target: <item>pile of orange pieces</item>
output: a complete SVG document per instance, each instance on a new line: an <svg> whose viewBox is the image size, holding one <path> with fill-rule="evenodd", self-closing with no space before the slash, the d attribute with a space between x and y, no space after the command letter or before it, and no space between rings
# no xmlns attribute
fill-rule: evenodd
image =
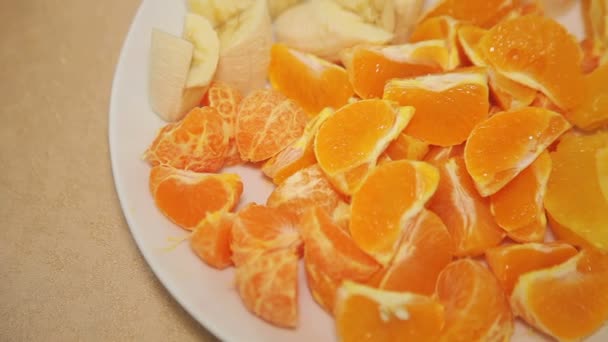
<svg viewBox="0 0 608 342"><path fill-rule="evenodd" d="M316 302L335 318L337 336L343 341L506 341L512 336L516 318L557 340L577 340L595 333L608 319L608 66L605 41L591 30L582 45L553 19L546 17L537 2L510 0L442 0L422 17L407 44L387 46L357 46L343 52L341 65L277 44L271 49L270 87L244 96L228 84L213 84L200 104L181 121L164 126L143 157L152 165L149 187L158 209L177 225L190 231L191 249L210 266L220 269L235 266L237 291L248 310L278 327L295 328L298 321L298 266L302 257L308 286ZM219 173L223 167L249 162L277 185L265 204L248 203L235 212L245 185L237 174Z"/></svg>

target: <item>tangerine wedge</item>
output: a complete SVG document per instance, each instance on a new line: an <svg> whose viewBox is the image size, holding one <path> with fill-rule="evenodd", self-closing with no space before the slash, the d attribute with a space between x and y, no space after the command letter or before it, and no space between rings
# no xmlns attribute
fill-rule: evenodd
<svg viewBox="0 0 608 342"><path fill-rule="evenodd" d="M563 116L558 113L540 108L528 107L525 108L496 114L482 122L473 129L465 147L465 160L467 169L473 180L477 189L482 196L488 196L497 192L505 186L527 167L549 146L571 126Z"/></svg>
<svg viewBox="0 0 608 342"><path fill-rule="evenodd" d="M354 241L361 249L375 258L383 267L389 264L398 248L408 223L420 213L437 188L439 180L439 174L436 168L425 162L403 160L399 161L388 162L377 167L364 182L359 191L355 192L352 198L351 211L351 217L349 229Z"/></svg>
<svg viewBox="0 0 608 342"><path fill-rule="evenodd" d="M458 45L458 39L457 32L461 23L449 16L438 16L425 19L416 26L409 39L413 43L437 39L445 40L448 51L448 62L446 66L446 70L452 70L458 67L462 64L461 54Z"/></svg>
<svg viewBox="0 0 608 342"><path fill-rule="evenodd" d="M315 138L315 155L319 165L336 188L345 195L352 195L357 190L376 164L378 157L401 132L408 123L413 115L414 109L410 107L399 107L388 101L374 99L355 102L345 106L337 111L322 124Z"/></svg>
<svg viewBox="0 0 608 342"><path fill-rule="evenodd" d="M600 55L608 49L608 3L604 0L583 0L583 15L587 39L591 42L592 48L593 55Z"/></svg>
<svg viewBox="0 0 608 342"><path fill-rule="evenodd" d="M432 298L418 294L384 291L347 281L340 287L336 304L336 326L339 339L344 342L373 341L436 341L444 322L444 308Z"/></svg>
<svg viewBox="0 0 608 342"><path fill-rule="evenodd" d="M445 162L451 158L456 157L462 157L464 154L464 144L459 145L454 145L446 147L434 146L430 146L429 151L425 156L423 160L436 166L438 166Z"/></svg>
<svg viewBox="0 0 608 342"><path fill-rule="evenodd" d="M296 102L311 116L315 116L326 107L337 109L345 105L354 93L345 69L337 65L324 60L313 55L292 49L283 44L274 44L271 49L271 57L269 69L269 80L273 87Z"/></svg>
<svg viewBox="0 0 608 342"><path fill-rule="evenodd" d="M486 260L490 268L501 284L507 295L510 295L520 276L529 272L551 267L562 263L579 253L572 245L560 242L552 242L550 243L533 243L517 244L497 247L488 249L485 253Z"/></svg>
<svg viewBox="0 0 608 342"><path fill-rule="evenodd" d="M469 259L460 259L450 263L439 275L436 288L436 296L445 309L445 325L439 340L448 342L457 341L508 341L513 333L513 319L507 298L498 281L491 272L480 263Z"/></svg>
<svg viewBox="0 0 608 342"><path fill-rule="evenodd" d="M455 19L468 22L484 28L488 28L493 26L506 16L519 5L520 0L441 0L422 17L427 18L439 16L449 16Z"/></svg>
<svg viewBox="0 0 608 342"><path fill-rule="evenodd" d="M456 145L465 141L475 126L488 116L489 107L487 78L485 69L477 68L438 75L429 75L416 78L392 80L388 82L385 88L384 98L405 105L415 107L416 111L410 123L405 130L405 133L433 145L445 146Z"/></svg>
<svg viewBox="0 0 608 342"><path fill-rule="evenodd" d="M184 229L192 230L210 213L221 211L229 211L235 208L243 191L243 186L238 174L217 174L199 173L177 169L167 166L155 166L150 170L149 186L152 196L158 209L173 222Z"/></svg>
<svg viewBox="0 0 608 342"><path fill-rule="evenodd" d="M511 296L511 304L514 314L521 317L528 323L543 332L561 341L573 341L581 339L589 335L602 326L608 319L608 256L593 250L584 250L565 262L553 267L526 273L520 276Z"/></svg>
<svg viewBox="0 0 608 342"><path fill-rule="evenodd" d="M564 115L577 127L587 131L591 131L608 125L608 63L605 63L589 74L585 75L585 92L581 104L572 111L565 112Z"/></svg>
<svg viewBox="0 0 608 342"><path fill-rule="evenodd" d="M216 212L207 215L205 219L198 224L194 230L190 238L190 245L192 249L204 262L213 267L219 269L224 269L232 265L232 252L230 248L232 229L235 214L227 212Z"/></svg>
<svg viewBox="0 0 608 342"><path fill-rule="evenodd" d="M242 159L248 161L256 162L268 159L279 153L284 148L299 138L302 134L308 119L306 112L291 100L277 91L269 89L264 89L253 92L243 99L239 108L236 121L236 129L235 133L237 146Z"/></svg>
<svg viewBox="0 0 608 342"><path fill-rule="evenodd" d="M403 159L416 160L422 160L429 150L429 144L419 139L413 137L402 132L387 148L385 151L386 155L392 160L399 160Z"/></svg>

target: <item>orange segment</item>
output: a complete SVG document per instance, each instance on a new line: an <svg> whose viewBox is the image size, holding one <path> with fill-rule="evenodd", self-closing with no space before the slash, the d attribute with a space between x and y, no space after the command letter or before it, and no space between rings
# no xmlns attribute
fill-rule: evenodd
<svg viewBox="0 0 608 342"><path fill-rule="evenodd" d="M605 63L586 76L585 74L584 86L585 92L581 104L572 111L568 111L563 114L577 127L585 130L594 130L604 126L608 126L608 63Z"/></svg>
<svg viewBox="0 0 608 342"><path fill-rule="evenodd" d="M422 160L429 150L429 144L419 139L413 137L402 132L394 141L390 143L385 152L391 160L399 160L403 159L418 160Z"/></svg>
<svg viewBox="0 0 608 342"><path fill-rule="evenodd" d="M601 148L596 151L596 162L598 179L601 191L605 199L608 201L608 146L606 146Z"/></svg>
<svg viewBox="0 0 608 342"><path fill-rule="evenodd" d="M315 138L315 155L319 165L339 191L347 195L353 195L374 167L379 156L387 147L402 131L413 115L414 109L410 107L398 107L388 101L378 100L363 100L345 106L337 111L322 124Z"/></svg>
<svg viewBox="0 0 608 342"><path fill-rule="evenodd" d="M414 219L408 223L396 254L389 267L387 268L379 287L386 290L405 292L411 292L426 295L433 295L438 275L452 259L452 243L450 235L444 224L438 216L429 210L424 210Z"/></svg>
<svg viewBox="0 0 608 342"><path fill-rule="evenodd" d="M166 166L156 166L151 169L149 183L150 191L158 209L173 222L184 229L192 230L210 213L221 211L230 211L235 207L239 200L243 190L243 186L238 174L210 174L181 170Z"/></svg>
<svg viewBox="0 0 608 342"><path fill-rule="evenodd" d="M298 302L297 273L298 257L293 249L279 249L266 252L250 260L236 268L236 287L245 306L254 314L270 323L280 327L296 328L298 320Z"/></svg>
<svg viewBox="0 0 608 342"><path fill-rule="evenodd" d="M608 49L608 3L604 0L583 0L583 15L585 26L586 35L588 40L591 41L593 48L592 50L594 55L600 55Z"/></svg>
<svg viewBox="0 0 608 342"><path fill-rule="evenodd" d="M225 132L223 119L215 109L210 107L198 108L191 110L179 123L171 123L162 128L152 144L144 154L144 159L154 166L159 165L166 165L181 169L199 172L215 172L223 167L230 136Z"/></svg>
<svg viewBox="0 0 608 342"><path fill-rule="evenodd" d="M291 49L283 44L274 44L270 52L271 56L269 71L269 80L274 88L293 100L313 117L326 107L339 108L346 104L353 93L346 70L341 67L310 54Z"/></svg>
<svg viewBox="0 0 608 342"><path fill-rule="evenodd" d="M487 117L489 108L487 80L485 69L477 68L438 75L431 75L409 79L392 80L386 85L384 97L385 99L394 101L402 105L413 106L416 110L415 114L405 131L405 133L434 145L447 146L460 144L466 140L474 126Z"/></svg>
<svg viewBox="0 0 608 342"><path fill-rule="evenodd" d="M580 66L582 56L580 48L575 39L567 30L554 20L536 15L526 15L502 22L489 30L479 43L479 47L490 65L503 75L513 80L543 92L562 109L568 110L573 108L580 103L584 93L583 88L583 78Z"/></svg>
<svg viewBox="0 0 608 342"><path fill-rule="evenodd" d="M456 256L469 256L480 255L488 248L498 245L505 235L503 231L495 222L490 210L489 200L481 197L476 191L472 180L466 171L465 165L462 157L454 157L438 164L440 175L440 179L437 191L427 206L442 219L450 233L453 243L453 251Z"/></svg>
<svg viewBox="0 0 608 342"><path fill-rule="evenodd" d="M487 249L485 256L490 268L501 284L506 293L510 295L520 276L529 272L554 266L562 263L577 254L577 250L569 244L558 242L551 243L535 243L517 244Z"/></svg>
<svg viewBox="0 0 608 342"><path fill-rule="evenodd" d="M586 337L599 328L608 320L608 256L592 250L584 250L578 254L562 264L546 269L530 272L520 276L511 296L511 302L514 313L523 318L526 322L547 334L561 341L574 341Z"/></svg>
<svg viewBox="0 0 608 342"><path fill-rule="evenodd" d="M528 166L550 145L563 133L572 127L560 114L541 108L528 107L522 109L499 113L492 116L475 127L468 140L465 149L465 160L467 169L474 181L477 189L482 196L489 196L500 190Z"/></svg>
<svg viewBox="0 0 608 342"><path fill-rule="evenodd" d="M456 157L462 157L464 154L464 144L459 145L454 145L446 147L434 146L430 146L429 151L424 158L424 162L425 161L434 165L437 166L445 162L451 158Z"/></svg>
<svg viewBox="0 0 608 342"><path fill-rule="evenodd" d="M232 257L234 264L238 267L250 261L255 259L266 251L285 249L299 251L302 243L298 229L296 225L295 218L286 211L278 208L271 208L255 204L250 204L238 212L233 224L232 233L231 249L233 253Z"/></svg>
<svg viewBox="0 0 608 342"><path fill-rule="evenodd" d="M448 68L448 52L445 42L441 40L432 40L411 44L388 46L358 46L343 54L342 62L346 66L350 81L353 86L355 93L363 99L378 98L382 97L385 85L392 78L405 78L439 72Z"/></svg>
<svg viewBox="0 0 608 342"><path fill-rule="evenodd" d="M351 280L359 282L367 281L373 273L379 269L379 264L372 258L359 249L347 232L337 225L324 210L317 207L309 210L304 217L301 224L304 243L305 262L309 286L316 301L329 312L333 314L336 292L343 280Z"/></svg>
<svg viewBox="0 0 608 342"><path fill-rule="evenodd" d="M398 161L388 162L377 167L353 196L350 226L350 232L356 244L364 251L371 255L384 266L388 265L396 252L409 220L413 219L419 212L423 210L426 203L436 190L439 179L439 174L436 168L424 162L402 160Z"/></svg>
<svg viewBox="0 0 608 342"><path fill-rule="evenodd" d="M556 150L551 155L553 166L552 172L549 178L544 204L548 214L557 225L552 224L554 231L558 237L574 244L580 244L570 238L571 233L577 236L600 249L608 250L608 200L602 191L602 185L608 177L606 173L598 174L597 153L608 146L608 131L599 131L590 135L580 135L573 133L568 133L561 138ZM561 233L566 230L566 234Z"/></svg>
<svg viewBox="0 0 608 342"><path fill-rule="evenodd" d="M458 41L457 32L460 25L460 22L448 16L438 16L425 19L416 26L409 39L413 43L437 39L445 40L449 56L445 70L453 70L462 64L460 53L458 46Z"/></svg>
<svg viewBox="0 0 608 342"><path fill-rule="evenodd" d="M491 27L505 17L515 8L519 5L520 0L441 0L422 17L427 18L446 15L462 21L466 21L478 26L486 28Z"/></svg>
<svg viewBox="0 0 608 342"><path fill-rule="evenodd" d="M236 123L236 141L242 160L256 162L268 159L280 152L283 148L299 138L302 134L308 119L303 109L277 91L266 89L253 92L242 101L238 111Z"/></svg>
<svg viewBox="0 0 608 342"><path fill-rule="evenodd" d="M444 321L444 308L432 298L416 294L384 291L351 282L345 282L339 290L336 308L336 319L337 333L340 341L347 342L370 341L415 341L419 342L436 341Z"/></svg>
<svg viewBox="0 0 608 342"><path fill-rule="evenodd" d="M196 226L190 238L190 245L192 249L204 262L213 267L219 269L223 269L232 265L232 253L230 248L232 227L234 218L234 214L225 212L216 212L209 215Z"/></svg>
<svg viewBox="0 0 608 342"><path fill-rule="evenodd" d="M437 282L436 295L439 301L445 308L445 322L440 341L508 341L513 333L513 319L508 300L494 275L480 263L469 259L460 259L449 264L440 274Z"/></svg>
<svg viewBox="0 0 608 342"><path fill-rule="evenodd" d="M329 117L335 112L331 109L325 109L308 122L301 137L270 159L262 166L262 170L265 175L271 178L275 184L279 185L287 178L299 170L303 168L307 167L316 163L316 159L314 153L314 139L320 127L325 121Z"/></svg>

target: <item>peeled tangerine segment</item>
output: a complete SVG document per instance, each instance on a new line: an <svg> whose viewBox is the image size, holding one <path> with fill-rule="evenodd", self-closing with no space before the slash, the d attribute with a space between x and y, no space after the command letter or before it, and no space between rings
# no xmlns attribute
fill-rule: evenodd
<svg viewBox="0 0 608 342"><path fill-rule="evenodd" d="M151 169L149 183L150 191L158 209L173 222L184 229L192 230L211 213L222 211L229 211L235 208L243 191L243 185L238 175L234 174L211 174L180 170L167 166L156 166Z"/></svg>
<svg viewBox="0 0 608 342"><path fill-rule="evenodd" d="M384 99L394 101L402 105L413 106L416 110L414 116L406 129L405 133L433 145L448 146L460 144L466 140L474 127L480 122L487 117L489 109L488 91L486 70L482 68L473 68L450 73L435 75L431 75L408 79L395 79L388 82L385 88Z"/></svg>
<svg viewBox="0 0 608 342"><path fill-rule="evenodd" d="M417 138L415 138L402 132L387 148L385 152L391 160L399 160L403 159L418 160L422 160L428 152L430 147L429 144Z"/></svg>
<svg viewBox="0 0 608 342"><path fill-rule="evenodd" d="M572 111L563 113L575 126L584 130L589 131L595 130L602 127L608 126L608 63L604 63L592 72L586 75L584 80L585 88L585 93L581 104Z"/></svg>
<svg viewBox="0 0 608 342"><path fill-rule="evenodd" d="M445 309L445 324L442 331L441 338L437 341L508 341L513 333L514 323L508 300L498 281L490 271L479 262L469 259L461 259L452 262L441 272L437 281L436 296Z"/></svg>
<svg viewBox="0 0 608 342"><path fill-rule="evenodd" d="M439 173L435 167L423 162L402 160L384 163L375 169L362 185L359 191L355 192L352 198L351 211L350 232L356 244L364 251L371 255L380 263L385 266L389 264L398 248L401 240L405 233L407 225L423 210L426 203L436 191L439 180Z"/></svg>
<svg viewBox="0 0 608 342"><path fill-rule="evenodd" d="M572 133L568 133L561 138L556 150L550 154L554 165L550 175L544 204L550 219L552 229L558 237L576 245L586 243L608 252L608 198L604 191L608 174L605 167L608 155L604 152L608 145L608 131L599 131L589 135L583 135Z"/></svg>
<svg viewBox="0 0 608 342"><path fill-rule="evenodd" d="M234 219L234 213L226 212L215 212L206 216L206 218L199 223L194 230L190 238L190 245L192 249L204 262L213 267L219 269L224 269L232 265L232 253L230 247L233 221Z"/></svg>
<svg viewBox="0 0 608 342"><path fill-rule="evenodd" d="M522 109L498 113L485 120L475 127L470 136L465 147L465 160L467 169L472 178L479 193L484 197L494 194L504 187L535 160L546 148L571 127L571 126L561 114L542 108L527 107Z"/></svg>
<svg viewBox="0 0 608 342"><path fill-rule="evenodd" d="M351 195L357 191L365 179L374 168L378 158L387 147L403 130L413 115L414 109L410 107L399 107L388 101L372 99L360 101L344 106L327 119L321 126L315 138L315 155L319 165L336 188L345 195Z"/></svg>
<svg viewBox="0 0 608 342"><path fill-rule="evenodd" d="M592 249L584 249L575 256L563 263L553 267L527 273L521 276L514 289L511 298L511 304L515 315L519 316L531 325L560 341L575 341L586 337L601 327L608 319L608 256Z"/></svg>
<svg viewBox="0 0 608 342"><path fill-rule="evenodd" d="M380 290L346 281L339 290L336 305L336 324L338 337L342 342L373 341L437 341L444 322L444 309L439 303L430 297L406 292L395 292Z"/></svg>
<svg viewBox="0 0 608 342"><path fill-rule="evenodd" d="M580 48L575 38L563 27L552 19L535 15L525 15L501 22L488 31L481 41L479 45L489 64L500 73L509 78L542 92L563 110L571 110L580 103L584 94L584 84L583 77L580 67L582 56Z"/></svg>
<svg viewBox="0 0 608 342"><path fill-rule="evenodd" d="M446 43L441 40L430 40L417 43L388 46L358 46L346 51L342 55L342 62L346 66L350 81L356 94L362 98L382 98L385 84L392 78L405 78L439 72L448 68L448 52Z"/></svg>
<svg viewBox="0 0 608 342"><path fill-rule="evenodd" d="M489 200L480 196L475 189L473 182L466 170L462 156L450 158L437 163L439 169L440 177L438 188L429 203L428 208L433 211L442 219L450 233L453 244L453 253L457 256L474 256L482 254L488 248L496 246L503 240L505 233L496 223L491 213Z"/></svg>
<svg viewBox="0 0 608 342"><path fill-rule="evenodd" d="M295 101L311 116L315 116L326 107L337 109L346 104L353 93L346 70L340 66L326 61L313 55L292 49L283 44L274 44L271 50L271 60L269 70L269 80L273 87Z"/></svg>
<svg viewBox="0 0 608 342"><path fill-rule="evenodd" d="M419 23L415 28L410 37L410 42L414 43L429 40L438 39L445 40L449 55L447 67L446 70L452 70L460 66L462 62L458 46L458 38L457 34L458 28L462 25L459 21L447 16L439 16L426 19Z"/></svg>
<svg viewBox="0 0 608 342"><path fill-rule="evenodd" d="M427 18L446 15L461 21L466 21L485 28L491 27L510 13L521 1L519 0L441 0L422 17Z"/></svg>

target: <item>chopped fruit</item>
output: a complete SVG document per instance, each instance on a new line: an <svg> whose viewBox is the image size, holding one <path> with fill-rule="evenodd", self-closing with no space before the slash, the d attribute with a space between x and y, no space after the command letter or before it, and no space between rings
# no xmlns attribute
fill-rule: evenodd
<svg viewBox="0 0 608 342"><path fill-rule="evenodd" d="M335 64L326 61L315 56L292 49L283 44L274 44L271 50L271 60L269 70L269 78L273 87L300 105L311 116L315 116L326 107L330 107L336 109L341 107L347 103L353 92L345 69Z"/></svg>
<svg viewBox="0 0 608 342"><path fill-rule="evenodd" d="M283 148L298 139L302 134L308 119L304 110L283 95L273 90L266 89L256 91L243 99L238 111L236 123L236 141L242 160L256 162L268 159L279 153Z"/></svg>
<svg viewBox="0 0 608 342"><path fill-rule="evenodd" d="M444 322L444 308L432 298L418 294L384 291L347 281L339 288L335 312L337 331L340 340L344 342L373 341L406 341L429 342L437 340Z"/></svg>
<svg viewBox="0 0 608 342"><path fill-rule="evenodd" d="M561 341L572 341L579 340L591 334L603 325L608 319L608 255L589 249L581 252L567 261L557 266L524 274L520 276L511 296L511 304L514 314L523 318L526 322L547 334Z"/></svg>
<svg viewBox="0 0 608 342"><path fill-rule="evenodd" d="M429 150L429 144L421 140L408 135L402 132L394 141L390 143L385 152L391 160L399 160L403 159L414 160L422 160Z"/></svg>
<svg viewBox="0 0 608 342"><path fill-rule="evenodd" d="M582 0L583 8L583 18L584 20L587 39L591 42L593 54L596 55L600 55L608 49L608 2L605 0Z"/></svg>
<svg viewBox="0 0 608 342"><path fill-rule="evenodd" d="M390 79L411 77L440 72L448 68L448 52L445 41L439 40L431 40L412 44L408 44L389 46L358 46L344 53L342 60L347 69L350 80L356 94L365 99L382 97L385 85Z"/></svg>
<svg viewBox="0 0 608 342"><path fill-rule="evenodd" d="M508 341L513 333L513 319L507 298L498 281L491 272L480 263L469 259L460 259L451 263L440 273L437 283L436 296L445 309L445 325L442 331L440 341Z"/></svg>
<svg viewBox="0 0 608 342"><path fill-rule="evenodd" d="M405 133L433 145L446 146L456 145L465 141L475 126L488 116L489 105L487 79L485 68L475 68L437 75L431 75L408 79L391 80L387 84L385 89L384 98L401 104L415 107L416 111L410 123L405 130Z"/></svg>
<svg viewBox="0 0 608 342"><path fill-rule="evenodd" d="M173 222L184 229L193 230L208 214L220 211L230 211L235 207L239 200L243 190L243 186L238 174L215 174L199 173L181 170L166 166L156 166L151 169L149 183L149 188L156 205L161 212Z"/></svg>
<svg viewBox="0 0 608 342"><path fill-rule="evenodd" d="M222 118L216 109L209 107L197 108L190 111L181 122L167 124L161 129L152 144L145 153L144 157L152 166L161 165L171 166L180 169L198 172L215 172L223 167L230 137L225 132Z"/></svg>
<svg viewBox="0 0 608 342"><path fill-rule="evenodd" d="M521 0L441 0L422 17L427 18L439 16L449 16L458 20L469 22L475 25L486 28L491 27L507 16L510 12L518 6Z"/></svg>
<svg viewBox="0 0 608 342"><path fill-rule="evenodd" d="M492 214L493 214L498 225L505 230L510 237L517 241L526 242L539 242L544 240L546 228L546 218L543 203L549 176L551 172L551 159L548 152L545 151L528 167L519 174L502 189L490 197ZM530 236L525 236L521 231L523 228ZM511 236L511 232L515 232L515 236Z"/></svg>
<svg viewBox="0 0 608 342"><path fill-rule="evenodd" d="M464 144L459 145L455 145L446 147L434 146L429 147L429 151L424 158L424 162L425 161L434 165L437 166L441 165L444 162L454 157L462 157L464 154Z"/></svg>
<svg viewBox="0 0 608 342"><path fill-rule="evenodd" d="M480 196L475 189L473 182L466 170L463 157L454 157L437 164L440 174L438 189L428 205L429 209L433 211L442 219L450 233L453 244L453 251L456 256L472 256L481 255L488 248L496 246L501 242L504 237L505 233L495 222L490 210L489 200Z"/></svg>
<svg viewBox="0 0 608 342"><path fill-rule="evenodd" d="M467 170L473 179L476 187L480 194L485 197L496 193L511 181L528 166L549 146L563 133L572 127L559 113L540 108L529 107L521 109L495 114L478 125L473 130L466 144L464 153Z"/></svg>
<svg viewBox="0 0 608 342"><path fill-rule="evenodd" d="M579 135L575 133L568 133L561 138L556 150L551 155L553 166L548 184L544 202L551 224L551 228L558 238L576 245L580 245L581 240L603 250L608 252L608 199L603 193L601 184L606 182L608 174L599 174L597 155L600 150L608 147L608 131L599 131L590 135Z"/></svg>
<svg viewBox="0 0 608 342"><path fill-rule="evenodd" d="M452 243L450 235L445 225L437 215L428 210L423 210L414 220L410 221L404 231L404 235L401 241L396 254L391 263L385 271L379 287L386 290L404 292L411 292L430 296L434 293L437 277L452 259Z"/></svg>
<svg viewBox="0 0 608 342"><path fill-rule="evenodd" d="M245 306L253 313L263 319L279 327L296 328L298 320L298 285L297 276L298 256L293 249L278 249L276 250L269 250L255 257L236 267L236 287Z"/></svg>
<svg viewBox="0 0 608 342"><path fill-rule="evenodd" d="M546 95L563 110L570 110L576 107L582 100L584 93L583 75L580 69L580 64L582 57L580 48L574 37L567 30L554 20L536 15L526 15L514 19L503 21L488 31L480 41L479 46L487 61L495 70L510 79L540 91Z"/></svg>
<svg viewBox="0 0 608 342"><path fill-rule="evenodd" d="M230 248L232 227L235 214L227 212L216 212L209 215L196 226L190 238L190 245L192 249L204 262L213 267L219 269L223 269L232 265L232 253Z"/></svg>
<svg viewBox="0 0 608 342"><path fill-rule="evenodd" d="M569 244L557 242L551 243L535 243L517 244L492 248L488 249L485 254L488 265L501 284L507 295L510 295L520 276L529 272L551 267L562 263L577 254L577 250Z"/></svg>
<svg viewBox="0 0 608 342"><path fill-rule="evenodd" d="M276 207L286 211L298 219L310 208L314 207L322 209L329 214L333 213L339 204L343 201L340 194L335 190L318 165L314 165L303 169L295 173L288 178L271 193L267 200L267 206L272 207Z"/></svg>
<svg viewBox="0 0 608 342"><path fill-rule="evenodd" d="M352 198L351 220L349 229L354 241L362 250L371 255L384 266L389 264L398 248L409 221L414 219L423 210L426 203L436 190L439 180L439 174L436 168L424 162L402 160L398 161L388 162L377 167L365 181L359 191L355 192Z"/></svg>
<svg viewBox="0 0 608 342"><path fill-rule="evenodd" d="M315 154L319 165L336 188L345 195L353 195L375 166L379 156L402 131L413 115L414 109L410 107L399 107L388 101L374 99L355 102L345 106L337 111L322 124L315 138Z"/></svg>
<svg viewBox="0 0 608 342"><path fill-rule="evenodd" d="M589 74L585 76L585 92L581 104L572 111L568 111L563 114L577 127L587 131L594 130L608 125L608 63L605 63Z"/></svg>
<svg viewBox="0 0 608 342"><path fill-rule="evenodd" d="M284 209L275 208L271 208L255 204L250 204L238 212L233 224L232 233L231 249L233 254L232 258L234 263L237 267L255 259L266 251L284 249L293 250L295 254L301 252L301 248L302 242L295 218Z"/></svg>
<svg viewBox="0 0 608 342"><path fill-rule="evenodd" d="M347 232L336 224L326 212L316 207L311 208L305 215L301 224L302 235L304 242L304 256L308 283L314 298L320 305L330 313L333 313L336 294L338 288L344 280L351 280L359 282L365 282L380 268L379 264L371 257L359 249Z"/></svg>
<svg viewBox="0 0 608 342"><path fill-rule="evenodd" d="M308 122L301 137L266 162L262 167L262 172L267 176L271 178L275 184L279 185L286 179L297 171L316 163L316 158L314 152L314 139L320 127L328 117L332 115L334 111L331 109L325 109Z"/></svg>
<svg viewBox="0 0 608 342"><path fill-rule="evenodd" d="M445 40L449 55L448 63L446 67L447 70L453 70L462 64L461 54L458 48L458 41L457 32L460 25L460 22L448 16L439 16L426 19L418 24L410 37L410 42L414 43L424 41L438 39Z"/></svg>

